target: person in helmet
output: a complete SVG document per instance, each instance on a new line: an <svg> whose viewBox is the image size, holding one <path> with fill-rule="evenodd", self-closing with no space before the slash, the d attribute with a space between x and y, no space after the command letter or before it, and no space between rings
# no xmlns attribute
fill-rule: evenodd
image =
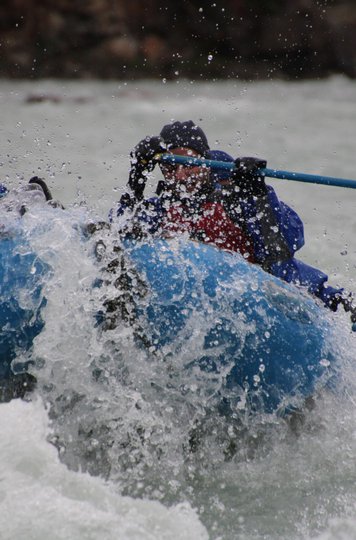
<svg viewBox="0 0 356 540"><path fill-rule="evenodd" d="M234 158L222 150L211 150L206 136L201 128L189 120L165 125L158 136L149 136L140 141L131 153L131 166L128 183L129 191L122 196L116 210L111 210L111 221L118 217L122 234L140 238L144 235L166 236L186 233L190 238L215 245L220 248L241 253L247 261L258 264L265 270L287 282L305 286L311 294L321 299L325 305L335 311L340 303L352 314L352 321L356 322L356 310L342 289L335 289L327 284L328 275L296 259L294 255L304 244L304 226L296 212L278 198L273 188L265 183L265 178L257 172L268 165L265 160L253 157ZM157 155L168 152L177 155L204 158L229 162L235 167L231 173L225 169L211 171L205 166L189 166L158 162ZM164 178L158 182L155 197L143 198L147 179L158 163Z"/></svg>

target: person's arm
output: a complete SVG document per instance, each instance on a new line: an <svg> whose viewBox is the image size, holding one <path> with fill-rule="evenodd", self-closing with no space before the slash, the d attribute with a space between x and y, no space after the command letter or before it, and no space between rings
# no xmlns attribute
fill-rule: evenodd
<svg viewBox="0 0 356 540"><path fill-rule="evenodd" d="M166 146L161 138L157 136L148 136L139 142L135 147L131 153L130 169L128 185L132 192L135 198L139 201L143 199L143 195L147 179L147 175L153 170L157 162L156 155L160 154L166 150Z"/></svg>
<svg viewBox="0 0 356 540"><path fill-rule="evenodd" d="M266 167L266 161L255 158L241 158L236 160L237 170L233 179L235 186L232 193L230 203L232 207L229 212L235 212L235 221L245 221L246 229L253 240L258 262L271 273L285 281L306 287L310 294L320 299L330 310L336 311L340 305L350 314L351 322L356 326L356 307L353 302L353 294L348 294L341 288L335 288L327 284L328 276L323 272L294 258L294 253L304 245L304 235L303 224L297 213L284 203L279 201L272 187L266 185L264 177L256 174L257 169Z"/></svg>
<svg viewBox="0 0 356 540"><path fill-rule="evenodd" d="M266 161L259 158L246 157L235 160L236 169L232 177L232 190L230 185L229 192L226 198L230 217L241 225L253 241L256 261L267 269L272 264L279 261L287 260L292 257L296 249L303 245L304 239L302 222L296 214L284 204L279 201L273 189L265 184L265 178L257 173L258 169L266 167Z"/></svg>
<svg viewBox="0 0 356 540"><path fill-rule="evenodd" d="M336 288L328 285L328 276L323 272L295 258L292 258L286 261L276 263L271 266L270 271L274 276L278 277L284 281L305 287L309 293L322 301L326 307L335 312L336 312L341 305L347 313L350 313L351 323L356 324L356 307L353 301L353 295L345 291L341 288Z"/></svg>
<svg viewBox="0 0 356 540"><path fill-rule="evenodd" d="M155 156L163 152L166 148L161 138L156 136L148 136L137 144L130 154L130 168L128 184L129 191L122 195L116 207L110 210L109 215L110 222L115 218L123 216L128 210L132 215L139 204L143 199L143 195L146 184L148 174L153 170L157 162Z"/></svg>

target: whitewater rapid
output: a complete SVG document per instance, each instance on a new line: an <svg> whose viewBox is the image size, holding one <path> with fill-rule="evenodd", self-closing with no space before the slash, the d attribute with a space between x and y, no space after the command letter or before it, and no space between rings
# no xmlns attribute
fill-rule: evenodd
<svg viewBox="0 0 356 540"><path fill-rule="evenodd" d="M194 398L188 405L167 383L163 370L148 364L124 325L111 340L93 330L93 317L102 299L100 291L90 292L99 268L92 255L93 243L83 241L74 224L104 218L125 187L130 150L144 135L157 133L164 123L191 118L202 125L213 148L221 148L235 155L258 155L267 159L269 167L355 178L354 145L356 138L356 83L337 77L329 80L297 83L271 82L244 84L237 82L193 83L125 82L0 81L0 100L2 107L0 180L14 188L36 174L46 179L55 197L69 209L66 220L54 211L51 229L32 241L34 246L55 270L46 284L46 328L35 341L40 386L31 401L17 401L0 405L0 538L6 540L54 538L70 539L194 539L255 540L262 539L323 540L356 538L356 442L355 337L349 331L347 314L337 313L335 323L341 337L337 345L347 391L341 395L323 395L296 436L281 418L267 417L237 425L228 425L220 418L205 418L198 436L198 450L191 455L185 452L193 407L195 414L202 414ZM275 180L271 182L280 197L300 214L305 224L306 244L299 257L329 273L331 283L355 290L356 246L356 191ZM199 336L205 322L198 319L192 331ZM147 384L155 368L159 385ZM149 189L153 190L158 176L153 176ZM28 214L28 231L34 217ZM42 97L36 103L30 97Z"/></svg>

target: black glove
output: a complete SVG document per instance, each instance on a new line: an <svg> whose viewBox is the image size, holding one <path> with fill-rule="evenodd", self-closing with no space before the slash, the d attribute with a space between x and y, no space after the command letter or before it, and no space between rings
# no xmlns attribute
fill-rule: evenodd
<svg viewBox="0 0 356 540"><path fill-rule="evenodd" d="M267 194L267 187L265 183L264 176L256 174L258 170L266 167L267 161L259 158L249 157L242 157L235 160L236 169L233 173L232 177L239 189L239 198L262 197Z"/></svg>
<svg viewBox="0 0 356 540"><path fill-rule="evenodd" d="M137 144L130 154L131 160L131 166L128 185L132 190L137 200L142 200L145 186L147 173L151 172L154 168L157 162L155 156L166 151L166 146L163 140L157 136L150 137L148 136Z"/></svg>

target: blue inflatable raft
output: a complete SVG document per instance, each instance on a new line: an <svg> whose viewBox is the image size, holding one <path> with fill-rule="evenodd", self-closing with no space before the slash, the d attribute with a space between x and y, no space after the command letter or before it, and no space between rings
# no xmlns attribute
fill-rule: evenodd
<svg viewBox="0 0 356 540"><path fill-rule="evenodd" d="M27 370L29 361L12 363L15 358L30 350L34 339L41 331L44 324L41 313L45 302L42 292L42 285L43 277L46 272L46 266L41 262L36 254L31 250L25 237L21 234L7 233L0 240L0 295L1 299L0 320L0 382L8 379Z"/></svg>
<svg viewBox="0 0 356 540"><path fill-rule="evenodd" d="M330 321L331 313L303 291L266 273L260 268L247 262L238 254L220 250L215 247L186 240L160 241L148 243L126 245L126 251L133 266L146 283L148 294L137 302L137 315L146 337L156 351L186 359L183 368L196 381L202 374L209 385L209 377L215 380L214 392L219 394L222 405L229 415L233 410L247 407L252 410L285 412L292 408L302 406L305 399L313 395L323 386L330 383L335 374L336 360L333 354Z"/></svg>
<svg viewBox="0 0 356 540"><path fill-rule="evenodd" d="M177 240L156 240L145 243L126 243L124 247L125 260L144 284L145 294L138 293L132 285L135 315L145 339L149 351L153 350L174 362L174 358L179 358L179 365L186 380L201 380L203 384L212 385L212 393L219 396L220 404L229 414L236 408L247 406L251 409L268 412L283 411L302 404L304 399L314 394L334 377L336 362L333 353L330 323L331 314L302 291L277 279L245 261L241 256L181 238ZM43 280L48 278L48 269L28 246L24 235L5 235L0 241L0 284L1 300L0 323L0 382L12 377L15 372L26 371L31 355L25 355L21 365L23 353L30 350L34 339L44 327L43 308L46 300L43 296Z"/></svg>

